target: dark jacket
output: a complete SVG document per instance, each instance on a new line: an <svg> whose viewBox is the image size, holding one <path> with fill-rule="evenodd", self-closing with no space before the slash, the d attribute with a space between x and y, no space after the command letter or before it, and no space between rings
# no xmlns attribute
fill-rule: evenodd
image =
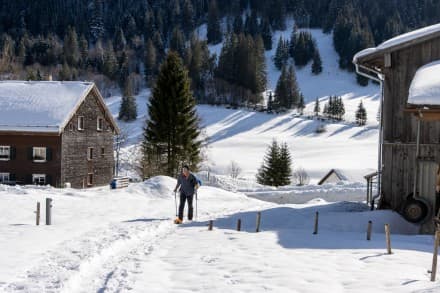
<svg viewBox="0 0 440 293"><path fill-rule="evenodd" d="M190 173L188 177L186 177L182 174L179 175L177 185L180 186L180 192L186 196L192 196L195 192L196 187L198 183L196 177L192 174Z"/></svg>

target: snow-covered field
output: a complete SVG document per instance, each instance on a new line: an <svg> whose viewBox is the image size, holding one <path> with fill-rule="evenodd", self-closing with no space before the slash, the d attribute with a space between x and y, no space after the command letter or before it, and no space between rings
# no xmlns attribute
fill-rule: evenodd
<svg viewBox="0 0 440 293"><path fill-rule="evenodd" d="M280 205L256 200L239 193L231 193L218 188L204 186L199 191L198 220L178 227L171 223L175 210L172 190L176 180L166 177L156 177L144 183L137 183L124 190L110 191L107 187L87 190L0 186L0 292L251 292L323 292L438 292L440 285L429 281L433 242L432 236L417 236L417 227L408 224L397 214L390 211L370 211L361 203L346 202L330 203L318 199L302 205ZM44 202L45 197L53 198L53 226L34 226L36 201ZM386 222L391 225L393 254L386 255L383 227ZM365 239L365 231L368 220L373 220L373 234L371 242ZM314 215L317 210L320 214L319 233L312 236ZM262 232L255 233L256 210L262 212ZM214 220L214 231L207 231L207 220ZM235 231L237 218L242 220L242 232Z"/></svg>

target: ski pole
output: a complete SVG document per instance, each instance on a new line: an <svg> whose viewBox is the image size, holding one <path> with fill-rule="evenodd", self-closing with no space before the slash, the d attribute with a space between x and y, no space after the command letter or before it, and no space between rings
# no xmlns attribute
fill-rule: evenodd
<svg viewBox="0 0 440 293"><path fill-rule="evenodd" d="M175 205L175 212L176 216L178 216L177 207L176 190L174 193Z"/></svg>
<svg viewBox="0 0 440 293"><path fill-rule="evenodd" d="M197 206L198 200L198 196L197 189L195 193L196 203L196 218L195 216L196 220L198 220L198 204Z"/></svg>

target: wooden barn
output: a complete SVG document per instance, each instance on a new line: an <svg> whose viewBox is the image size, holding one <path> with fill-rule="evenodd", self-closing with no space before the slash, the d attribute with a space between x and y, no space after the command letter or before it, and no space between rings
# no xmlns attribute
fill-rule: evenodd
<svg viewBox="0 0 440 293"><path fill-rule="evenodd" d="M407 220L422 224L421 232L428 232L433 230L432 220L437 212L439 204L436 194L436 186L440 155L440 66L436 66L436 62L440 61L440 23L398 36L385 42L374 48L367 49L358 53L353 60L358 73L379 82L382 90L379 157L378 200L378 208L388 208L400 212Z"/></svg>
<svg viewBox="0 0 440 293"><path fill-rule="evenodd" d="M13 184L49 184L55 186L63 186L68 183L75 188L82 188L109 184L114 174L114 153L113 149L114 135L120 132L118 127L102 98L95 84L91 82L67 82L45 81L32 82L24 81L0 81L0 183Z"/></svg>

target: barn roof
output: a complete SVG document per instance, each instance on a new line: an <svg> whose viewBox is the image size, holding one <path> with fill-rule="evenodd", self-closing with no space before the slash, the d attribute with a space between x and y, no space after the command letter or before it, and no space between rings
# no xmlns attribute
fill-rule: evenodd
<svg viewBox="0 0 440 293"><path fill-rule="evenodd" d="M66 125L87 96L92 90L96 91L98 98L107 113L108 110L93 82L84 82L74 81L70 82L50 81L0 81L0 131L15 132L54 133L61 133ZM108 113L109 118L114 125L116 131L119 131L116 122L113 120L112 115Z"/></svg>
<svg viewBox="0 0 440 293"><path fill-rule="evenodd" d="M361 63L366 60L373 59L384 54L388 53L408 47L440 36L440 23L434 25L428 26L400 35L386 41L374 48L368 48L357 53L353 58L353 62L357 64Z"/></svg>

